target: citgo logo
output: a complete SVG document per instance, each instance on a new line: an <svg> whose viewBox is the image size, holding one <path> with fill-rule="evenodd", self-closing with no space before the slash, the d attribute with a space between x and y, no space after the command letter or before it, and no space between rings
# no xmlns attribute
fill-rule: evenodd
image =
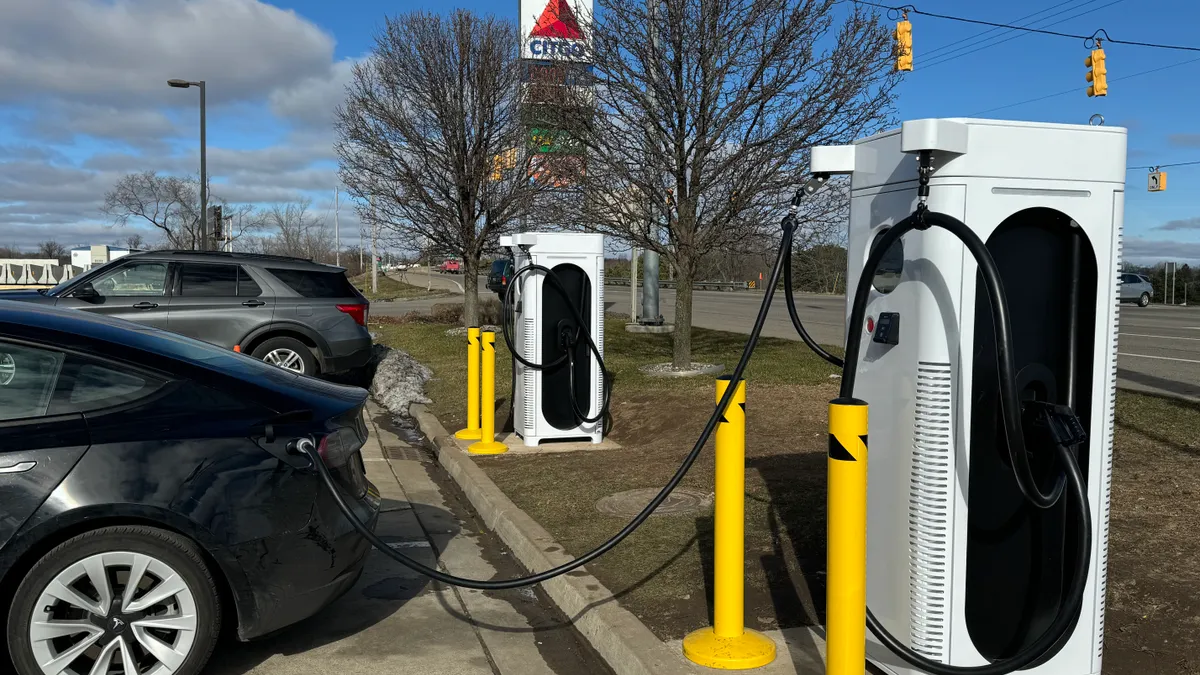
<svg viewBox="0 0 1200 675"><path fill-rule="evenodd" d="M549 0L538 20L531 32L530 53L535 56L547 56L584 57L587 51L583 42L585 38L568 0Z"/></svg>

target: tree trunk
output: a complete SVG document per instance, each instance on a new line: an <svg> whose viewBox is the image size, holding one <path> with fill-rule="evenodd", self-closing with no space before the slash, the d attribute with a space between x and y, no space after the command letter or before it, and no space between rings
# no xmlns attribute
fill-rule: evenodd
<svg viewBox="0 0 1200 675"><path fill-rule="evenodd" d="M673 343L673 367L682 368L690 367L692 361L691 348L692 298L694 270L690 260L679 260L677 265L672 265L676 273L676 289L675 328L672 335Z"/></svg>
<svg viewBox="0 0 1200 675"><path fill-rule="evenodd" d="M464 303L463 318L464 326L468 327L479 326L478 319L478 276L479 261L477 257L471 256L464 256L461 268L463 277L462 282L464 290Z"/></svg>

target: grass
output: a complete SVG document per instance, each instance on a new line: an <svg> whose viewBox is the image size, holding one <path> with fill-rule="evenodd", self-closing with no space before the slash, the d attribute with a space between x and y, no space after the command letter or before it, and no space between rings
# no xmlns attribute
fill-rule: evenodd
<svg viewBox="0 0 1200 675"><path fill-rule="evenodd" d="M369 272L350 278L351 283L370 301L380 301L399 300L430 297L439 297L447 294L441 290L427 291L425 287L415 286L393 278L381 273L377 276L377 292L371 292L371 276Z"/></svg>
<svg viewBox="0 0 1200 675"><path fill-rule="evenodd" d="M1200 405L1121 390L1117 399L1111 521L1105 673L1200 672L1200 539ZM833 369L794 341L765 339L748 369L746 512L746 626L760 630L821 622L824 606L826 404L837 395ZM691 446L712 409L714 395L712 379L661 379L642 376L637 366L670 360L669 337L625 333L623 322L610 317L606 334L607 363L614 374L612 438L623 446L621 450L480 458L475 459L517 505L548 529L568 551L577 555L601 543L627 521L599 514L593 506L598 499L621 490L659 487L669 478ZM678 638L710 622L712 525L710 513L694 517L653 517L623 544L587 567L662 639ZM378 325L381 342L404 349L432 368L435 379L426 386L434 410L451 431L464 426L465 362L463 338L446 336L447 325ZM720 362L731 368L740 354L745 335L695 329L696 361ZM713 453L705 451L681 486L704 493L712 491ZM509 356L502 337L497 342L497 396L501 418L508 411Z"/></svg>

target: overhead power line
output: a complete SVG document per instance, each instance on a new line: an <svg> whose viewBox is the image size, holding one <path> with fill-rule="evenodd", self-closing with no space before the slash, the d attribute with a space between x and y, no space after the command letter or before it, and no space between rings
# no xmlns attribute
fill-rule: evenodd
<svg viewBox="0 0 1200 675"><path fill-rule="evenodd" d="M1182 162L1163 164L1127 167L1127 170L1136 170L1140 169L1151 170L1156 170L1166 168L1197 165L1200 165L1200 160L1195 161Z"/></svg>
<svg viewBox="0 0 1200 675"><path fill-rule="evenodd" d="M1077 94L1079 90L1078 86L1070 89L1022 101L971 113L971 117L1041 101L1070 94ZM1200 57L1175 63L1111 79L1112 82L1122 81L1163 71L1185 65L1200 62Z"/></svg>
<svg viewBox="0 0 1200 675"><path fill-rule="evenodd" d="M1110 44L1119 44L1180 51L1200 52L1200 47L1115 39L1110 37L1105 29L1101 28L1090 35L1083 35L987 21L920 10L913 5L890 6L865 0L851 0L855 3L888 10L890 15L912 14L972 24L1052 36L1069 38L1095 42L1101 40Z"/></svg>

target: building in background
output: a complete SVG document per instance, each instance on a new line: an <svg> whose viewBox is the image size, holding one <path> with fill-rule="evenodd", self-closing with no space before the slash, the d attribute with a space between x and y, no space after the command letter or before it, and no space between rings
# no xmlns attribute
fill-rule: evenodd
<svg viewBox="0 0 1200 675"><path fill-rule="evenodd" d="M102 265L136 251L136 249L130 249L126 247L107 245L94 245L71 248L71 266L86 270L90 269L94 266Z"/></svg>

